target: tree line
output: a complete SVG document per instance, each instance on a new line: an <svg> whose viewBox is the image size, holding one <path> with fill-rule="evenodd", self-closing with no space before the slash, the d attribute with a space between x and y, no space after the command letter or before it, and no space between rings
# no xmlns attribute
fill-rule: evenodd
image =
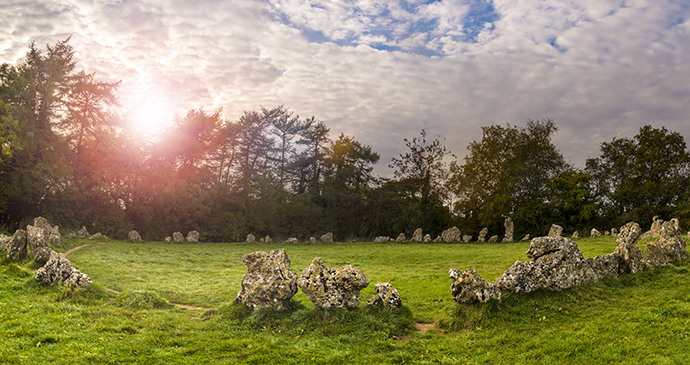
<svg viewBox="0 0 690 365"><path fill-rule="evenodd" d="M122 239L130 229L137 229L146 240L159 240L175 231L198 230L205 241L243 241L249 233L259 236L308 238L332 231L338 240L367 239L381 235L411 234L417 227L435 236L452 225L475 237L483 227L501 235L506 216L514 220L517 234L544 235L554 222L569 231L619 227L630 220L649 225L653 216L678 217L690 225L690 155L682 135L664 128L642 127L634 138L618 138L602 143L599 157L588 159L582 170L565 160L551 140L558 128L552 119L529 120L525 127L492 125L482 128L482 140L471 142L462 164L439 137L431 139L423 129L419 136L404 140L407 150L389 162L393 177L373 176L374 165L380 162L380 155L350 135L332 136L326 123L313 117L302 119L284 106L246 111L236 120L224 119L219 110L194 109L179 117L154 140L136 133L116 111L118 83L98 81L95 75L78 70L69 38L41 50L31 43L24 59L15 65L4 63L0 68L0 221L8 232L25 224L38 215L70 230L85 225L89 230Z"/></svg>

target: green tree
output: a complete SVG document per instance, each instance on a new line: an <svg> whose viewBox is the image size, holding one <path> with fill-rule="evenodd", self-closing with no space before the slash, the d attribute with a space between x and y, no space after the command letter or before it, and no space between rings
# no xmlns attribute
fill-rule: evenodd
<svg viewBox="0 0 690 365"><path fill-rule="evenodd" d="M591 176L581 171L575 170L569 170L554 178L552 182L554 193L551 203L558 209L561 221L565 230L571 232L584 229L586 227L590 227L596 218L596 207L595 200L591 193L590 188Z"/></svg>
<svg viewBox="0 0 690 365"><path fill-rule="evenodd" d="M593 177L592 182L599 206L607 223L618 226L633 220L642 224L650 224L653 216L658 215L665 219L670 219L678 203L688 194L690 187L690 157L684 139L679 133L668 131L665 127L657 128L647 125L642 127L634 138L615 138L610 142L603 142L600 148L601 152L599 157L587 160L585 171Z"/></svg>

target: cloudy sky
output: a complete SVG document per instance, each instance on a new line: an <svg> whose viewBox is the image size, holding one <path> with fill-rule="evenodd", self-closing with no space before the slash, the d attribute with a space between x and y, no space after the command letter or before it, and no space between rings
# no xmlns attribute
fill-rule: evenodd
<svg viewBox="0 0 690 365"><path fill-rule="evenodd" d="M462 159L470 142L481 138L481 127L492 124L525 125L527 119L553 118L560 130L553 140L566 157L581 168L586 158L598 156L600 143L616 137L633 137L644 124L671 129L690 139L690 5L687 1L643 0L442 0L438 1L402 0L11 0L0 3L0 62L16 63L25 53L31 40L42 48L70 36L80 66L105 81L123 80L119 94L124 111L137 120L144 118L164 120L193 108L223 108L223 116L234 121L246 110L284 105L303 118L313 116L329 125L332 137L345 132L383 155L376 172L387 176L390 159L405 151L403 138L415 138L424 127L429 135L446 137L446 146Z"/></svg>

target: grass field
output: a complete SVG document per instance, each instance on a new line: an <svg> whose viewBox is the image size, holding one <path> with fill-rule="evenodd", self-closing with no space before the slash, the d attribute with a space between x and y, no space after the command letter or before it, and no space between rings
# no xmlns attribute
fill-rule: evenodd
<svg viewBox="0 0 690 365"><path fill-rule="evenodd" d="M195 364L242 363L265 364L285 363L360 364L556 363L561 364L598 363L690 363L690 275L686 262L663 268L650 268L633 276L628 274L560 292L540 291L528 294L504 294L503 301L469 305L457 305L450 296L448 270L473 268L491 282L517 260L525 261L529 242L506 244L394 244L355 243L324 245L294 244L199 243L195 244L133 243L112 240L100 245L88 240L63 239L63 246L54 248L61 252L86 243L92 244L71 253L68 258L81 270L89 274L96 285L80 290L42 287L34 281L32 271L38 266L29 260L16 264L4 261L0 269L0 334L3 338L0 363L90 363ZM241 257L248 252L278 249L285 248L298 275L317 256L329 267L351 264L362 268L371 285L362 291L359 310L322 310L314 307L301 291L293 299L293 309L279 314L270 310L250 311L234 302L245 268ZM377 282L389 282L400 292L403 309L369 309L365 305ZM611 252L615 247L613 238L577 240L586 258ZM414 323L436 324L424 334L414 329ZM187 309L169 304L178 303L203 308Z"/></svg>

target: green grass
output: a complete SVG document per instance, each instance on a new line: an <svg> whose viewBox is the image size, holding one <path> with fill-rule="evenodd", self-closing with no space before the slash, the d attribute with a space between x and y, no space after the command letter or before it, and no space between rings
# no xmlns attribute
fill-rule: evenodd
<svg viewBox="0 0 690 365"><path fill-rule="evenodd" d="M540 291L528 294L504 294L502 301L460 306L450 296L448 270L474 268L490 282L517 260L525 261L529 243L499 244L391 244L358 243L323 245L305 244L175 244L110 241L104 244L93 244L71 253L68 258L96 283L88 289L50 288L35 283L32 271L37 267L30 259L18 264L4 262L0 269L0 336L4 337L0 353L0 363L108 363L251 364L286 363L360 364L555 363L690 363L690 273L686 262L633 275L628 274L560 292ZM317 256L330 268L350 264L361 267L371 284L361 294L362 306L358 310L316 309L301 291L293 299L293 308L285 313L264 309L253 312L234 302L245 268L241 259L245 253L285 248L298 275ZM376 282L390 282L400 293L404 304L402 309L368 308L363 304L373 295ZM586 258L611 252L615 247L612 237L577 240ZM54 249L61 251L94 241L70 238ZM436 323L443 328L420 333L413 329L413 322ZM206 307L199 311L170 306L170 302Z"/></svg>

